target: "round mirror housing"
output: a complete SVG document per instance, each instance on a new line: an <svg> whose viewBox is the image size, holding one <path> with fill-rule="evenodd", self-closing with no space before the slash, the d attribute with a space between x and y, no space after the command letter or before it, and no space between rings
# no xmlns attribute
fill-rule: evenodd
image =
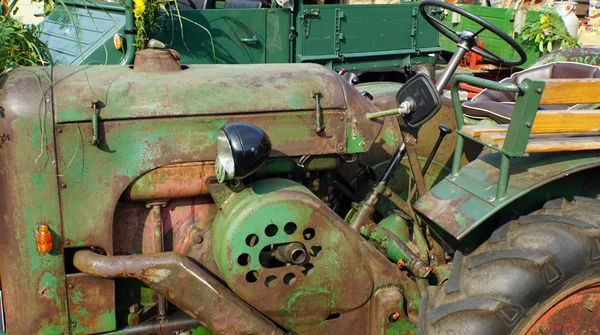
<svg viewBox="0 0 600 335"><path fill-rule="evenodd" d="M218 134L217 145L217 155L215 163L216 174L218 182L222 183L229 180L245 178L253 173L261 167L270 155L271 149L271 143L266 133L261 129L253 125L244 123L231 123L222 127Z"/></svg>

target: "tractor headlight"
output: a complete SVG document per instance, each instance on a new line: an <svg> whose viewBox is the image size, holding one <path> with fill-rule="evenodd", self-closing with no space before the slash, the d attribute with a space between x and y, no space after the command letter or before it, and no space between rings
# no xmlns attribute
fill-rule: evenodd
<svg viewBox="0 0 600 335"><path fill-rule="evenodd" d="M245 178L260 168L270 155L271 145L269 138L264 131L257 127L246 123L232 123L224 126L219 132L217 142L217 155L215 165L217 180L221 183L228 180Z"/></svg>

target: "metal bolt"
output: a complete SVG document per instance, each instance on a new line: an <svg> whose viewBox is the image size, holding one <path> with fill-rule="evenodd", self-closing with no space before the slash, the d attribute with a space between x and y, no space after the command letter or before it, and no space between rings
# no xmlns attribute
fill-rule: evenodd
<svg viewBox="0 0 600 335"><path fill-rule="evenodd" d="M57 130L57 133L62 133L63 132L62 128L57 128L56 132Z"/></svg>
<svg viewBox="0 0 600 335"><path fill-rule="evenodd" d="M139 305L136 303L135 303L129 307L129 313L133 314L138 312L139 310Z"/></svg>
<svg viewBox="0 0 600 335"><path fill-rule="evenodd" d="M353 132L352 135L353 138L356 138L357 136L356 132Z"/></svg>
<svg viewBox="0 0 600 335"><path fill-rule="evenodd" d="M543 90L541 89L543 88L537 88L536 91L538 94L541 94Z"/></svg>
<svg viewBox="0 0 600 335"><path fill-rule="evenodd" d="M62 183L61 186L63 189L67 188L67 185L64 183Z"/></svg>
<svg viewBox="0 0 600 335"><path fill-rule="evenodd" d="M342 121L344 120L344 116L340 116L339 118L341 122Z"/></svg>
<svg viewBox="0 0 600 335"><path fill-rule="evenodd" d="M200 235L195 235L193 239L193 243L197 244L201 244L203 241L203 237Z"/></svg>
<svg viewBox="0 0 600 335"><path fill-rule="evenodd" d="M74 329L75 327L76 329L76 325L75 322L71 322L70 327Z"/></svg>
<svg viewBox="0 0 600 335"><path fill-rule="evenodd" d="M545 334L549 332L550 330L550 328L548 324L544 323L542 324L541 324L537 327L539 332L543 334Z"/></svg>
<svg viewBox="0 0 600 335"><path fill-rule="evenodd" d="M72 243L70 241L66 241L65 244L66 245L68 246Z"/></svg>
<svg viewBox="0 0 600 335"><path fill-rule="evenodd" d="M384 193L384 194L386 197L390 197L392 195L392 191L390 190L386 190Z"/></svg>
<svg viewBox="0 0 600 335"><path fill-rule="evenodd" d="M526 122L525 125L527 128L531 128L531 123L530 122Z"/></svg>
<svg viewBox="0 0 600 335"><path fill-rule="evenodd" d="M354 124L358 124L358 120L355 118L353 118L353 122Z"/></svg>
<svg viewBox="0 0 600 335"><path fill-rule="evenodd" d="M587 311L592 312L594 311L595 304L593 300L588 298L588 299L585 300L582 305Z"/></svg>
<svg viewBox="0 0 600 335"><path fill-rule="evenodd" d="M54 160L50 163L52 163L52 165L56 165L56 161Z"/></svg>
<svg viewBox="0 0 600 335"><path fill-rule="evenodd" d="M68 287L69 289L73 289L75 287L71 284L69 284Z"/></svg>
<svg viewBox="0 0 600 335"><path fill-rule="evenodd" d="M344 149L344 145L342 144L341 144L338 146L338 150L341 151L345 150Z"/></svg>

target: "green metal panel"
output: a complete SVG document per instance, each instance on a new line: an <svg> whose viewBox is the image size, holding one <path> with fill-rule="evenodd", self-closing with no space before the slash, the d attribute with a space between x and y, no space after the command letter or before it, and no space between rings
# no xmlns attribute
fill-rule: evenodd
<svg viewBox="0 0 600 335"><path fill-rule="evenodd" d="M287 63L292 62L293 41L290 37L290 26L294 18L288 13L290 11L274 8L267 10L266 31L266 63Z"/></svg>
<svg viewBox="0 0 600 335"><path fill-rule="evenodd" d="M61 2L56 8L41 24L40 28L41 34L40 38L48 45L55 64L69 65L88 64L118 64L121 60L124 54L115 48L113 42L114 35L117 31L122 32L125 25L125 10L117 3L104 3L102 8L83 2Z"/></svg>
<svg viewBox="0 0 600 335"><path fill-rule="evenodd" d="M0 254L0 271L2 275L2 290L8 334L68 334L67 297L62 242L63 233L62 229L55 148L51 96L52 98L50 76L48 68L30 67L13 70L10 76L1 76L0 99L3 107L0 112L0 210L1 244L3 248ZM38 251L34 234L41 223L48 225L53 235L53 249L45 255Z"/></svg>
<svg viewBox="0 0 600 335"><path fill-rule="evenodd" d="M272 33L273 41L267 41L267 13L272 12L270 25L278 26L285 33L288 29L285 22L280 19L285 15L283 9L213 9L209 10L180 10L181 16L187 19L182 19L180 23L178 18L164 14L160 17L157 30L151 37L164 42L171 48L180 52L182 64L208 64L213 63L213 54L210 36L203 28L207 29L212 34L217 64L240 64L263 63L267 62L265 50L267 45L276 49L270 51L272 57L281 61L281 57L273 56L278 53L282 53L284 59L288 57L289 51L287 40L276 40L282 35Z"/></svg>
<svg viewBox="0 0 600 335"><path fill-rule="evenodd" d="M514 30L515 9L496 8L474 5L459 5L459 6L491 23L513 37L515 37ZM501 39L490 32L486 30L480 34L480 40L483 41L485 48L499 56L506 59L518 59L518 54ZM444 17L444 23L458 31L466 30L477 31L482 27L468 19L462 17L460 22L456 24L451 23L452 15L449 14ZM542 53L538 50L537 45L533 45L526 43L521 43L527 55L528 61L519 67L526 68L538 59ZM453 52L456 50L456 44L441 34L439 42L441 48L446 51ZM526 22L536 22L541 16L540 12L534 11L527 11Z"/></svg>
<svg viewBox="0 0 600 335"><path fill-rule="evenodd" d="M296 57L296 62L341 63L347 63L356 68L373 67L398 66L410 63L411 55L415 56L421 53L431 53L438 52L438 34L418 14L418 3L412 3L389 5L315 5L303 6L297 20L298 39ZM368 64L373 61L373 57L378 57L377 64Z"/></svg>
<svg viewBox="0 0 600 335"><path fill-rule="evenodd" d="M518 199L548 183L583 170L594 168L600 166L600 159L596 151L584 151L580 152L546 153L532 154L528 157L519 157L510 160L510 176L506 196L502 199L496 199L496 195L502 154L496 153L484 156L463 167L456 176L450 176L435 186L423 197L419 199L415 205L415 209L450 234L458 239L462 239L470 232L490 217ZM563 185L556 196L566 196L567 188Z"/></svg>

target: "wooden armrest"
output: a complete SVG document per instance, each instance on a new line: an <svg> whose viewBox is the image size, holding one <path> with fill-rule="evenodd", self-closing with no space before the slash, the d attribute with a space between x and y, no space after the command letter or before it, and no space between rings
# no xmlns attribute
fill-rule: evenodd
<svg viewBox="0 0 600 335"><path fill-rule="evenodd" d="M534 120L531 134L550 133L583 132L600 132L600 110L539 110ZM484 133L496 132L501 133L505 133L508 129L508 125L467 125L462 127L462 132L466 135L473 137L479 137Z"/></svg>
<svg viewBox="0 0 600 335"><path fill-rule="evenodd" d="M546 80L541 100L540 105L560 105L583 104L590 104L600 102L600 78L591 78L587 79L552 79Z"/></svg>

